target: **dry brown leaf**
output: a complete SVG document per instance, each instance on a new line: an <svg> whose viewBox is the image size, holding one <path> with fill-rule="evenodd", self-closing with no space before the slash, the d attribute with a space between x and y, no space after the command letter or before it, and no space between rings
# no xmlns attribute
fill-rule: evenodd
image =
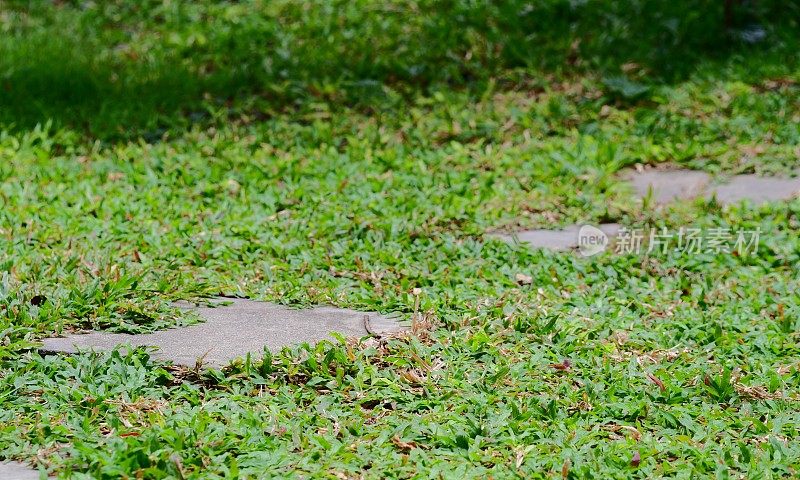
<svg viewBox="0 0 800 480"><path fill-rule="evenodd" d="M410 442L402 441L396 434L392 439L392 443L399 449L406 452L419 447L415 442Z"/></svg>
<svg viewBox="0 0 800 480"><path fill-rule="evenodd" d="M516 282L521 285L528 285L532 284L532 277L524 274L522 273L516 273L515 278Z"/></svg>
<svg viewBox="0 0 800 480"><path fill-rule="evenodd" d="M736 383L734 387L737 393L740 397L757 400L762 400L782 398L782 392L778 391L771 393L768 390L761 386L754 386L752 387L744 385L740 383Z"/></svg>
<svg viewBox="0 0 800 480"><path fill-rule="evenodd" d="M665 384L664 384L662 380L661 380L653 374L647 372L648 377L653 383L657 385L662 392L666 390Z"/></svg>

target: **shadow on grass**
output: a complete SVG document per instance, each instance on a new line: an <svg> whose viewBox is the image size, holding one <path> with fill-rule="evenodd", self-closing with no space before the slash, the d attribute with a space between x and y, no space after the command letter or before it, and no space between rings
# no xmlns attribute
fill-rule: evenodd
<svg viewBox="0 0 800 480"><path fill-rule="evenodd" d="M757 64L793 65L798 35L798 2L761 1L757 5L739 4L733 33L723 25L722 0L679 2L663 0L633 0L626 2L575 0L472 2L464 0L405 2L334 1L316 4L288 1L271 8L247 3L201 2L169 7L119 0L102 8L85 8L82 3L32 6L26 2L13 2L4 13L22 20L0 44L0 124L21 129L49 120L78 129L100 139L135 137L157 138L164 129L182 128L194 122L224 121L228 114L246 111L277 111L317 102L347 105L379 105L386 100L385 87L402 96L433 87L478 88L487 79L506 76L511 72L572 74L592 70L620 76L620 65L636 63L646 74L636 81L650 83L681 81L693 72L698 63L723 63L732 55L750 55Z"/></svg>

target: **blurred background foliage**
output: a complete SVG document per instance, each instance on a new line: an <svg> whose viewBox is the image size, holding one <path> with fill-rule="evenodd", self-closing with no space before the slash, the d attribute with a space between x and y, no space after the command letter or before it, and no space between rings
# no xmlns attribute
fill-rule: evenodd
<svg viewBox="0 0 800 480"><path fill-rule="evenodd" d="M443 88L482 92L490 85L531 88L558 78L591 74L602 78L607 92L635 100L653 84L678 82L692 75L723 75L749 81L792 73L797 63L799 1L735 2L734 16L726 26L722 0L673 1L667 0L602 1L598 0L502 0L491 2L468 0L377 0L181 2L166 0L71 1L0 1L0 126L26 128L49 119L101 138L158 133L165 127L210 120L221 111L245 111L257 116L306 107L315 103L389 109L399 99Z"/></svg>

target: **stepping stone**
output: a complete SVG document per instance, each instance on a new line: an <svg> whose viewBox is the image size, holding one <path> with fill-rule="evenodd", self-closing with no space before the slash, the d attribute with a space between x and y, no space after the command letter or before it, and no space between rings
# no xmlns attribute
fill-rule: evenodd
<svg viewBox="0 0 800 480"><path fill-rule="evenodd" d="M763 177L751 174L749 175L737 175L728 183L713 187L707 195L707 199L715 196L720 203L727 204L735 203L744 200L749 200L755 203L763 203L771 201L788 200L797 197L800 192L800 178L789 178Z"/></svg>
<svg viewBox="0 0 800 480"><path fill-rule="evenodd" d="M294 309L266 302L227 298L218 300L232 303L226 306L196 306L183 302L177 306L192 310L206 321L200 324L137 335L99 332L70 335L66 337L45 339L40 351L45 352L73 353L85 348L110 349L121 344L159 347L153 357L171 362L193 368L202 357L202 364L217 367L225 366L233 360L249 353L255 358L260 357L265 346L272 351L278 351L283 347L307 342L314 343L325 339L332 340L331 333L338 332L345 336L364 336L370 333L366 330L364 317L368 314L370 329L377 334L388 334L404 330L396 320L374 313L329 307L319 307L308 309Z"/></svg>
<svg viewBox="0 0 800 480"><path fill-rule="evenodd" d="M649 170L629 172L625 176L640 197L645 198L652 190L653 198L657 204L665 204L674 200L691 199L702 195L706 198L716 197L719 202L725 204L735 203L742 200L748 200L758 203L780 200L788 200L800 196L800 177L791 178L762 177L755 175L737 175L728 183L710 186L711 176L705 172L685 169L675 170ZM555 250L569 250L579 247L579 233L581 226L573 225L560 230L538 229L518 232L513 234L495 234L494 236L510 243L515 239L521 243L526 243L533 247ZM617 224L601 224L598 229L608 237L615 237L621 227ZM581 246L581 253L588 256L604 251L608 244L601 248L594 244L586 244ZM601 234L597 231L588 233L595 237Z"/></svg>
<svg viewBox="0 0 800 480"><path fill-rule="evenodd" d="M701 171L682 169L680 170L647 170L629 173L626 177L630 182L639 197L645 198L652 189L654 201L658 204L664 204L676 200L691 199L701 195L711 179L710 175Z"/></svg>
<svg viewBox="0 0 800 480"><path fill-rule="evenodd" d="M8 462L0 462L0 480L39 480L40 476L39 471L38 471L23 463L10 461Z"/></svg>
<svg viewBox="0 0 800 480"><path fill-rule="evenodd" d="M526 243L533 247L555 250L566 250L573 249L578 247L578 239L581 226L577 225L573 225L560 230L556 230L538 229L518 232L511 235L495 235L499 238L509 243L513 243L515 238L521 243ZM615 236L619 232L620 225L616 224L601 224L598 228L609 237Z"/></svg>

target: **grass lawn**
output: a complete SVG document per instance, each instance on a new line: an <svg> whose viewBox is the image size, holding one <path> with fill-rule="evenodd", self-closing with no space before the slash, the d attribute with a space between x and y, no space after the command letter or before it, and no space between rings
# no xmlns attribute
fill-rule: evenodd
<svg viewBox="0 0 800 480"><path fill-rule="evenodd" d="M683 166L726 176L739 173L788 175L800 161L800 5L767 0L738 10L731 30L722 25L722 1L538 2L405 1L77 2L0 2L0 459L14 459L71 478L551 478L772 478L800 476L800 201L721 206L712 200L680 201L660 209L636 199L620 173L638 164ZM223 370L189 371L152 360L145 350L44 357L35 350L41 338L83 329L139 333L197 320L171 303L221 294L299 306L325 304L397 314L428 327L403 337L332 342L275 352L262 362L239 362ZM579 255L505 243L488 234L583 223L615 222L634 227L761 229L759 250L747 256L721 252Z"/></svg>

